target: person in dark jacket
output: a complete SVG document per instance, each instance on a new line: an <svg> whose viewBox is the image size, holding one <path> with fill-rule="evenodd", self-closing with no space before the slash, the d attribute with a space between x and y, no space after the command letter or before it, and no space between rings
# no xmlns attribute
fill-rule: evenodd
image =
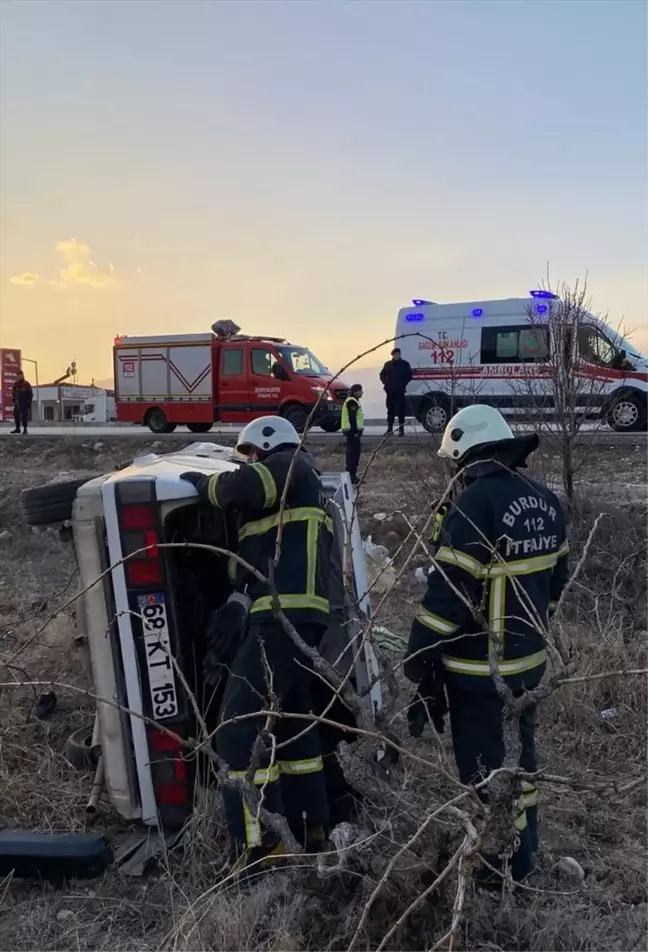
<svg viewBox="0 0 648 952"><path fill-rule="evenodd" d="M292 424L280 417L263 417L247 425L240 434L236 449L250 461L235 470L209 477L196 473L182 474L212 506L236 513L239 557L267 579L272 575L279 606L306 645L316 648L328 626L330 608L328 586L333 526L312 457L298 449L301 440ZM230 767L232 777L246 777L260 731L271 730L280 745L271 758L264 745L258 766L252 770L253 782L263 788L264 808L285 816L294 835L310 849L323 842L329 812L318 731L306 721L279 717L267 728L268 715L248 716L275 706L290 714L309 714L312 710L310 661L299 649L276 616L270 586L232 558L229 571L234 588L249 599L249 618L246 634L233 659L223 697L216 749ZM226 787L224 801L229 830L239 870L256 865L268 868L286 852L278 834L262 827L240 794ZM281 534L280 558L273 573L272 566L279 530ZM281 513L281 501L289 479L284 509Z"/></svg>
<svg viewBox="0 0 648 952"><path fill-rule="evenodd" d="M350 388L348 397L345 401L342 409L341 428L346 440L346 469L349 474L353 485L358 483L357 471L361 454L361 446L364 427L364 414L360 402L363 395L362 385L356 384Z"/></svg>
<svg viewBox="0 0 648 952"><path fill-rule="evenodd" d="M537 434L515 438L507 422L495 408L475 404L460 411L448 422L438 454L461 469L461 485L442 524L440 542L428 580L427 590L412 626L404 668L405 675L418 685L409 722L419 731L421 706L425 707L434 724L442 729L448 705L454 752L460 779L465 784L472 784L503 764L505 753L503 733L503 702L493 679L493 664L515 696L539 685L547 660L545 634L548 621L568 578L568 549L565 516L559 500L547 487L522 473L528 455L538 447ZM531 873L538 844L538 792L531 780L520 783L514 819L518 844L511 861L512 876L518 881ZM524 708L518 721L521 746L520 767L529 774L537 770L535 747L535 709L533 703ZM480 872L483 881L502 882L485 867ZM487 856L489 864L498 869L499 857Z"/></svg>
<svg viewBox="0 0 648 952"><path fill-rule="evenodd" d="M18 371L16 379L12 389L12 397L14 405L14 413L15 429L11 432L14 434L20 434L22 429L22 433L27 436L33 398L33 391L30 383L26 380L22 371Z"/></svg>
<svg viewBox="0 0 648 952"><path fill-rule="evenodd" d="M387 422L387 435L393 435L394 420L398 417L399 429L399 436L404 436L404 427L406 411L406 389L413 377L411 365L401 357L401 352L399 348L394 348L391 355L391 360L385 363L380 373L380 378L386 394Z"/></svg>

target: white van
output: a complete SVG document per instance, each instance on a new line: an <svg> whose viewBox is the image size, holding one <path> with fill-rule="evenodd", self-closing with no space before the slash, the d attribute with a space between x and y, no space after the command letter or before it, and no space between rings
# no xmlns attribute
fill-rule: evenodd
<svg viewBox="0 0 648 952"><path fill-rule="evenodd" d="M414 299L413 306L402 308L398 313L395 336L403 356L413 367L413 379L407 390L411 413L431 432L443 429L453 411L472 403L485 403L495 406L508 416L520 416L541 409L551 415L554 403L552 374L550 327L552 308L561 305L556 296L549 291L535 290L526 298L443 304ZM648 361L611 328L592 315L577 331L576 357L582 381L583 412L604 417L612 428L619 431L645 430L647 417Z"/></svg>

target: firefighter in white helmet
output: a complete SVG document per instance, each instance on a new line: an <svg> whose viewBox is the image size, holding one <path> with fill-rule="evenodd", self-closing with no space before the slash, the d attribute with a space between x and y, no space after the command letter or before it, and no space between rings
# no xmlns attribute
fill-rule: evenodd
<svg viewBox="0 0 648 952"><path fill-rule="evenodd" d="M503 734L504 703L495 681L500 677L516 697L537 686L543 674L547 657L545 635L549 616L562 591L568 575L565 517L559 499L545 486L521 471L539 442L537 433L516 437L501 413L487 405L466 406L450 419L443 436L438 456L453 463L459 472L459 485L447 509L423 601L412 624L404 672L419 687L409 711L410 731L417 737L428 718L442 731L448 707L456 762L462 783L472 784L503 764L505 753ZM513 813L517 845L511 863L513 877L520 881L532 871L538 840L537 788L531 779L521 780ZM518 718L521 747L520 766L529 776L536 771L535 740L535 704L529 703ZM479 874L486 885L501 883L501 877L485 868ZM498 870L498 856L487 856L489 864ZM482 788L480 795L487 799L489 790Z"/></svg>
<svg viewBox="0 0 648 952"><path fill-rule="evenodd" d="M280 416L257 418L241 430L236 450L249 461L235 470L208 477L198 473L182 474L214 507L235 512L238 534L238 555L266 579L271 577L281 610L307 646L317 647L329 623L329 572L333 525L312 456L300 450L300 437L291 423ZM276 615L271 586L234 561L232 582L237 594L249 598L249 616L243 640L234 649L219 719L225 724L216 737L216 750L230 766L233 776L246 777L259 732L266 729L267 714L249 715L268 710L273 703L291 714L309 715L312 710L310 660L299 650ZM304 732L307 722L279 716L273 729L280 744L273 759L265 749L252 781L263 789L264 810L285 815L294 835L310 849L322 844L329 814L320 743L316 727ZM285 851L277 833L262 825L237 791L225 788L224 799L231 840L239 859L238 868L262 869L276 864ZM281 524L280 556L276 568L272 565ZM282 497L289 479L284 510L280 513Z"/></svg>

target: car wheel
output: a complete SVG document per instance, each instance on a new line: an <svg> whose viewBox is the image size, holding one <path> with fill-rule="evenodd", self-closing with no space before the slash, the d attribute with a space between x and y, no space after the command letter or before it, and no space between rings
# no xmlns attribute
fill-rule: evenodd
<svg viewBox="0 0 648 952"><path fill-rule="evenodd" d="M631 394L626 394L615 399L608 412L607 421L611 428L618 432L634 432L642 429L646 422L646 407L641 399Z"/></svg>
<svg viewBox="0 0 648 952"><path fill-rule="evenodd" d="M154 434L164 434L173 432L176 428L176 424L172 424L168 422L166 415L161 408L155 407L148 411L144 422Z"/></svg>
<svg viewBox="0 0 648 952"><path fill-rule="evenodd" d="M98 756L97 751L92 749L93 725L78 729L71 734L66 741L65 754L65 758L70 765L75 769L84 772L88 772L94 770L97 765Z"/></svg>
<svg viewBox="0 0 648 952"><path fill-rule="evenodd" d="M331 420L320 423L320 427L324 432L331 433L338 432L341 428L341 420Z"/></svg>
<svg viewBox="0 0 648 952"><path fill-rule="evenodd" d="M305 429L308 418L308 414L304 408L298 404L293 404L285 408L281 415L294 426L298 433L302 433Z"/></svg>
<svg viewBox="0 0 648 952"><path fill-rule="evenodd" d="M93 476L80 479L63 480L37 487L22 490L19 496L19 504L21 512L26 523L31 526L48 525L64 522L71 519L74 501L79 488L89 481Z"/></svg>
<svg viewBox="0 0 648 952"><path fill-rule="evenodd" d="M427 400L424 405L421 415L420 420L425 430L430 433L437 433L445 428L450 416L450 408L448 403L443 397L434 397Z"/></svg>
<svg viewBox="0 0 648 952"><path fill-rule="evenodd" d="M206 433L210 431L213 427L213 423L188 423L187 426L190 432L197 433Z"/></svg>

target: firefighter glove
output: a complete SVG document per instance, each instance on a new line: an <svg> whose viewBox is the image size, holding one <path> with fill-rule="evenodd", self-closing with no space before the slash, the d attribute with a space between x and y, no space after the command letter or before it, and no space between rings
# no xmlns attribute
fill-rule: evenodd
<svg viewBox="0 0 648 952"><path fill-rule="evenodd" d="M206 683L213 685L217 684L223 672L223 668L231 666L245 638L250 600L242 596L233 595L223 606L212 613L209 620L206 633L207 645L204 660L204 671Z"/></svg>
<svg viewBox="0 0 648 952"><path fill-rule="evenodd" d="M179 475L181 479L190 483L199 491L207 477L202 473L188 471Z"/></svg>

